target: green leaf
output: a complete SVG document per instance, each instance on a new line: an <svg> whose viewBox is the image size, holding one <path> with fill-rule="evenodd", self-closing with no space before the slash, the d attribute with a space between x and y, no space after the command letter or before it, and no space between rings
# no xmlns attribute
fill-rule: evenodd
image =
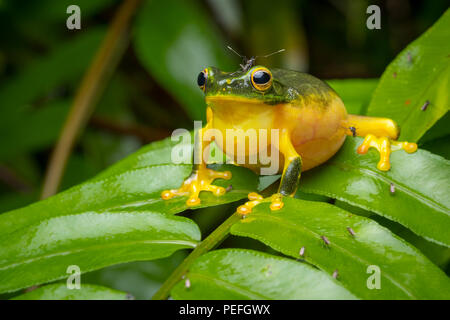
<svg viewBox="0 0 450 320"><path fill-rule="evenodd" d="M173 0L149 1L141 9L137 17L134 44L138 57L154 78L183 105L190 116L194 119L205 119L205 104L203 94L196 84L196 75L207 66L216 66L226 70L230 65L230 52L220 40L220 35L216 27L209 18L208 14L195 2L181 2Z"/></svg>
<svg viewBox="0 0 450 320"><path fill-rule="evenodd" d="M170 215L186 210L186 197L177 197L168 201L162 200L160 195L163 190L179 187L192 168L190 164L169 164L168 147L177 143L168 139L150 145L123 160L99 177L42 201L0 215L0 248L0 291L9 291L35 284L51 281L65 277L68 264L78 264L83 272L123 262L139 260L149 260L167 256L180 248L193 248L201 237L197 225L189 219ZM206 207L235 201L246 197L248 193L264 186L250 170L233 166L226 166L220 170L231 169L233 177L230 181L218 180L215 184L224 186L233 185L232 190L223 196L217 197L209 193L201 193L202 204L198 207Z"/></svg>
<svg viewBox="0 0 450 320"><path fill-rule="evenodd" d="M189 269L184 279L172 288L171 294L174 299L254 299L260 300L277 299L352 299L356 298L330 276L312 267L307 264L251 250L235 249L223 249L210 252L198 258ZM188 278L190 286L185 285Z"/></svg>
<svg viewBox="0 0 450 320"><path fill-rule="evenodd" d="M405 48L386 69L381 78L368 109L367 115L391 118L397 122L401 128L400 140L417 141L438 120L449 110L450 77L450 40L450 10L447 10L435 24L420 37ZM421 109L428 100L429 104L425 111Z"/></svg>
<svg viewBox="0 0 450 320"><path fill-rule="evenodd" d="M300 258L300 249L304 247L303 258L330 274L338 270L337 280L359 298L370 299L450 299L450 282L446 275L416 249L370 219L351 214L337 207L325 203L305 201L286 197L284 207L278 211L271 211L267 202L257 206L249 216L234 225L231 230L232 234L254 238L291 257ZM374 265L380 268L380 289L369 289L367 284L372 273L367 271L369 266ZM351 228L356 233L353 237L347 228ZM324 243L323 235L330 243Z"/></svg>
<svg viewBox="0 0 450 320"><path fill-rule="evenodd" d="M68 289L66 283L58 283L56 284L47 285L13 298L11 300L130 300L131 296L124 292L96 285L86 284L81 284L81 289Z"/></svg>
<svg viewBox="0 0 450 320"><path fill-rule="evenodd" d="M60 279L67 277L67 268L71 265L77 265L83 273L114 264L138 260L150 260L168 256L178 249L195 247L200 239L200 232L197 226L191 219L147 211L135 211L131 210L116 212L87 212L50 218L23 227L14 232L2 234L0 238L0 292L13 291L33 285Z"/></svg>
<svg viewBox="0 0 450 320"><path fill-rule="evenodd" d="M348 138L338 153L325 164L304 173L300 183L300 188L303 192L319 194L338 199L373 212L400 223L419 235L429 240L450 247L450 199L447 192L450 188L450 162L441 157L420 149L411 155L403 151L396 151L391 154L391 168L388 172L380 171L376 167L379 157L378 152L371 150L365 155L356 154L356 148L362 143L362 138ZM391 183L394 184L395 193L391 193Z"/></svg>
<svg viewBox="0 0 450 320"><path fill-rule="evenodd" d="M325 80L339 95L343 101L347 110L348 114L364 114L369 103L371 99L373 92L375 88L378 83L378 79L334 79L330 80Z"/></svg>

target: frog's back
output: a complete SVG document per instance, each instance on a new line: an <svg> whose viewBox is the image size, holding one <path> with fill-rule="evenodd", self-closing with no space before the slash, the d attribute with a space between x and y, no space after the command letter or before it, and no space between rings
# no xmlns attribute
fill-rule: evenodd
<svg viewBox="0 0 450 320"><path fill-rule="evenodd" d="M310 104L314 101L314 104L327 108L336 98L339 98L336 92L325 82L309 74L291 70L273 68L271 71L274 77L274 82L279 84L275 90L285 91L285 96L289 97L290 101L298 100L299 104Z"/></svg>

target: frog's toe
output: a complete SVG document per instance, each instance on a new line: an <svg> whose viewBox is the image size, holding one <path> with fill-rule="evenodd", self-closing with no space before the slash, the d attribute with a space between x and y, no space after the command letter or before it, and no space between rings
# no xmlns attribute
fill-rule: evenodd
<svg viewBox="0 0 450 320"><path fill-rule="evenodd" d="M214 195L219 196L220 196L226 193L226 189L222 187L213 185L208 185L205 187L205 191L209 191L213 193Z"/></svg>
<svg viewBox="0 0 450 320"><path fill-rule="evenodd" d="M232 175L230 171L226 171L220 172L222 171L216 171L211 169L207 169L209 174L209 177L214 179L218 179L219 178L228 180L231 179Z"/></svg>
<svg viewBox="0 0 450 320"><path fill-rule="evenodd" d="M391 141L392 147L392 151L393 151L401 149L405 150L408 153L412 153L416 151L418 147L416 143L412 143L404 141L403 142L397 141Z"/></svg>
<svg viewBox="0 0 450 320"><path fill-rule="evenodd" d="M201 202L200 198L199 198L198 194L193 194L195 195L190 195L190 196L186 202L186 205L189 206L195 206L200 204Z"/></svg>
<svg viewBox="0 0 450 320"><path fill-rule="evenodd" d="M390 153L402 149L409 153L414 153L417 149L417 144L404 141L392 141L387 137L377 137L369 133L365 138L362 144L358 147L357 152L360 154L364 154L368 152L369 148L373 147L373 148L377 149L380 155L380 159L377 165L378 170L387 171L390 169Z"/></svg>
<svg viewBox="0 0 450 320"><path fill-rule="evenodd" d="M278 193L274 194L270 197L266 198L264 198L260 195L254 192L250 193L249 193L248 197L249 201L248 201L244 204L238 207L237 212L243 215L245 215L252 212L253 207L254 207L262 202L269 201L271 201L270 208L272 211L279 210L283 208L284 204L282 200L283 195Z"/></svg>
<svg viewBox="0 0 450 320"><path fill-rule="evenodd" d="M271 202L270 209L273 211L279 210L283 208L284 204L282 200L283 195L279 193L275 194L274 193L271 197Z"/></svg>
<svg viewBox="0 0 450 320"><path fill-rule="evenodd" d="M200 191L205 191L212 192L215 196L220 196L226 193L226 189L222 187L213 185L211 184L214 180L219 178L229 180L232 176L230 171L221 172L206 168L207 169L201 169L192 173L190 177L187 178L179 189L164 190L161 194L161 199L168 200L176 196L184 196L188 195L189 197L186 202L186 205L190 207L199 205L201 202L199 197Z"/></svg>
<svg viewBox="0 0 450 320"><path fill-rule="evenodd" d="M177 190L175 189L171 190L164 190L161 194L161 198L164 200L168 200L172 198L176 195Z"/></svg>

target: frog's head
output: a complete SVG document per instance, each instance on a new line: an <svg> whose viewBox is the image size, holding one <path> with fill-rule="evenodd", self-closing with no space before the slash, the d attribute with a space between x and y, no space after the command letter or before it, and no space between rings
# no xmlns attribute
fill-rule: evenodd
<svg viewBox="0 0 450 320"><path fill-rule="evenodd" d="M297 92L288 86L281 78L285 79L280 73L284 71L280 69L274 69L270 70L263 66L258 65L246 70L241 70L234 72L224 72L214 67L205 68L198 76L197 82L199 87L205 94L207 103L217 100L234 102L246 100L245 101L269 105L289 102L297 97Z"/></svg>

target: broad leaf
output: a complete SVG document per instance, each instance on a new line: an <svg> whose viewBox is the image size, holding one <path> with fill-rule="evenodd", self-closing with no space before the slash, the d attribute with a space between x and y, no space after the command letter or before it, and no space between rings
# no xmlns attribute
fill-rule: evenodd
<svg viewBox="0 0 450 320"><path fill-rule="evenodd" d="M131 210L116 212L87 212L71 215L48 218L36 223L31 223L11 233L3 233L0 237L0 292L13 291L33 285L68 277L67 268L72 265L78 266L82 272L90 271L114 264L138 260L150 260L165 257L180 249L195 247L200 239L200 232L197 226L191 219L147 211L135 211Z"/></svg>
<svg viewBox="0 0 450 320"><path fill-rule="evenodd" d="M181 185L183 180L189 175L192 169L192 164L172 164L170 158L170 150L177 143L167 139L146 146L113 166L93 179L50 198L33 204L29 206L0 215L0 230L5 234L40 221L54 217L89 211L119 211L128 208L127 210L149 210L154 212L177 213L184 211L188 208L185 204L187 197L176 197L170 200L162 200L160 195L163 190L177 188ZM245 198L249 193L265 186L254 173L247 169L230 165L214 167L218 170L230 170L232 174L232 180L217 180L213 183L224 187L232 186L232 190L224 195L217 197L208 192L203 192L199 195L202 200L200 207L212 206L235 201Z"/></svg>
<svg viewBox="0 0 450 320"><path fill-rule="evenodd" d="M441 157L420 149L411 155L403 151L396 151L391 154L391 169L386 172L378 170L376 166L379 159L378 151L371 150L365 155L356 154L356 149L361 143L363 139L349 137L339 152L325 164L304 173L300 182L300 189L305 192L324 195L341 200L376 213L400 223L419 235L429 240L450 247L450 199L447 194L450 187L450 162ZM394 188L394 193L390 192L392 183Z"/></svg>
<svg viewBox="0 0 450 320"><path fill-rule="evenodd" d="M68 289L66 283L59 283L55 284L47 285L13 298L12 300L128 300L132 298L131 296L124 292L96 285L86 284L82 284L80 289Z"/></svg>
<svg viewBox="0 0 450 320"><path fill-rule="evenodd" d="M260 300L273 299L352 299L356 298L330 276L304 263L251 250L235 249L223 249L210 252L197 259L186 274L184 279L173 288L171 294L174 299L256 299Z"/></svg>
<svg viewBox="0 0 450 320"><path fill-rule="evenodd" d="M359 298L370 299L450 299L450 281L447 276L416 249L394 235L387 229L367 218L351 214L337 207L325 203L305 201L297 199L287 198L283 209L276 211L270 211L268 202L258 205L253 212L232 227L232 234L250 237L259 240L286 255L296 258L303 258L331 275L336 269L338 274L337 278L342 284ZM370 277L374 273L371 266L380 269L380 289L372 288L372 284L377 285Z"/></svg>
<svg viewBox="0 0 450 320"><path fill-rule="evenodd" d="M450 109L450 60L449 56L450 48L450 8L435 24L420 37L405 48L387 68L381 78L368 109L367 115L392 118L401 126L400 140L417 141L441 117ZM425 108L424 106L428 101L429 105Z"/></svg>
<svg viewBox="0 0 450 320"><path fill-rule="evenodd" d="M123 262L139 260L149 260L168 256L176 250L195 246L200 237L199 229L191 220L170 215L186 210L186 197L178 197L168 201L162 200L160 195L163 190L178 187L191 171L191 164L170 164L170 146L175 143L168 139L148 146L120 162L99 177L54 196L26 207L5 213L0 215L0 248L0 291L9 291L38 283L59 279L67 276L66 271L68 263L79 265L83 272ZM216 205L235 201L246 197L249 192L254 191L263 186L255 174L246 169L233 166L225 166L233 172L233 177L230 181L222 180L214 183L225 187L232 184L232 190L223 196L217 197L209 193L201 193L202 203L200 207Z"/></svg>

